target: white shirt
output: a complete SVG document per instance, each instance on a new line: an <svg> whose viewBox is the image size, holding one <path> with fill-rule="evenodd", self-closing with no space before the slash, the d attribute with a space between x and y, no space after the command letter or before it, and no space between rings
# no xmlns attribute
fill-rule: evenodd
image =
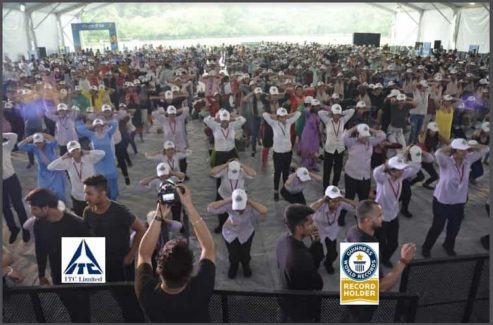
<svg viewBox="0 0 493 325"><path fill-rule="evenodd" d="M343 112L344 114L337 123L334 122L332 117L329 117L329 112L325 111L319 111L318 114L320 118L325 124L326 134L327 135L324 150L329 153L334 154L336 150L339 154L345 151L345 146L342 137L344 130L344 126L351 118L354 114L355 110L353 109L349 109Z"/></svg>
<svg viewBox="0 0 493 325"><path fill-rule="evenodd" d="M262 114L266 122L272 127L273 131L273 151L277 153L284 153L292 151L292 146L290 136L290 129L292 124L301 116L301 112L297 111L292 117L287 119L285 124L273 119L272 118L269 113L264 113Z"/></svg>
<svg viewBox="0 0 493 325"><path fill-rule="evenodd" d="M186 126L185 122L189 115L189 107L183 107L183 113L175 117L175 121L173 123L170 118L165 116L158 111L154 111L152 114L154 118L162 124L163 132L165 141L172 141L175 145L177 149L182 150L187 148L186 133Z"/></svg>
<svg viewBox="0 0 493 325"><path fill-rule="evenodd" d="M76 200L85 201L84 194L84 188L83 181L87 178L95 175L95 170L94 165L104 157L106 153L102 150L90 150L88 154L83 154L79 163L75 162L73 158L66 159L58 158L52 162L46 168L53 171L58 170L66 170L69 174L71 185L71 194Z"/></svg>
<svg viewBox="0 0 493 325"><path fill-rule="evenodd" d="M417 106L409 111L410 114L425 115L427 114L428 104L428 99L430 95L430 90L427 88L424 92L417 90L414 91L413 98L416 105Z"/></svg>
<svg viewBox="0 0 493 325"><path fill-rule="evenodd" d="M213 117L209 116L204 119L204 123L210 128L212 129L214 138L214 147L216 152L218 151L227 152L233 150L235 147L235 134L236 130L240 129L247 120L243 117L239 117L234 121L229 123L228 127L226 129L222 128L220 124Z"/></svg>
<svg viewBox="0 0 493 325"><path fill-rule="evenodd" d="M328 238L332 241L336 240L339 229L339 226L337 221L342 210L354 211L354 208L350 205L342 201L338 206L334 212L331 212L327 203L323 203L317 211L316 209L313 219L319 231L319 235L322 243L325 242L325 238Z"/></svg>
<svg viewBox="0 0 493 325"><path fill-rule="evenodd" d="M156 155L151 155L145 154L146 158L150 160L167 163L171 168L172 171L180 171L179 162L182 159L186 157L186 155L182 153L176 153L170 158L166 155L161 153Z"/></svg>
<svg viewBox="0 0 493 325"><path fill-rule="evenodd" d="M239 176L237 180L233 180L228 178L228 168L225 168L213 177L217 178L221 177L221 184L218 190L219 195L224 199L231 197L232 193L235 189L245 189L245 179L253 179L253 177L249 176L240 168Z"/></svg>
<svg viewBox="0 0 493 325"><path fill-rule="evenodd" d="M344 144L348 147L348 157L344 168L345 174L356 180L369 180L371 177L371 158L373 151L373 147L384 141L386 137L385 133L383 131L379 131L374 135L370 137L368 143L366 144L359 142L356 137L351 137L351 134L346 130L343 135Z"/></svg>
<svg viewBox="0 0 493 325"><path fill-rule="evenodd" d="M19 136L15 133L3 133L3 137L7 139L9 141L3 142L3 154L2 158L3 162L3 173L2 175L4 180L10 177L15 174L15 171L12 162L11 157L11 153L17 141L18 137Z"/></svg>
<svg viewBox="0 0 493 325"><path fill-rule="evenodd" d="M259 216L259 213L253 208L251 206L247 205L243 213L241 215L238 211L232 210L232 204L228 203L219 208L215 209L208 207L207 211L210 213L217 214L228 213L229 216L222 229L222 234L225 240L229 243L233 242L237 238L241 244L245 243L250 237L254 232L254 228L252 223L252 219Z"/></svg>
<svg viewBox="0 0 493 325"><path fill-rule="evenodd" d="M421 164L409 162L409 167L404 169L402 174L398 179L393 179L390 174L385 172L385 166L381 165L373 170L373 175L377 184L376 191L377 192L375 201L381 205L383 214L382 221L388 222L392 221L398 216L400 209L399 199L402 191L402 181L417 174L421 168Z"/></svg>

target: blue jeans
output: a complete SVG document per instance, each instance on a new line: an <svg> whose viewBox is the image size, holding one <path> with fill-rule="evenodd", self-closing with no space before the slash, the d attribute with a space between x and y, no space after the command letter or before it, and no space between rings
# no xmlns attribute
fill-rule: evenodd
<svg viewBox="0 0 493 325"><path fill-rule="evenodd" d="M414 144L417 142L419 133L422 127L425 115L415 114L411 114L410 117L410 124L411 128L409 138L408 144Z"/></svg>

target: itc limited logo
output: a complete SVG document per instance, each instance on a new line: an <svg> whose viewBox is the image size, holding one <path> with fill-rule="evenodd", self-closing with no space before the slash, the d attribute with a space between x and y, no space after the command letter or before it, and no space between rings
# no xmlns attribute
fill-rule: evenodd
<svg viewBox="0 0 493 325"><path fill-rule="evenodd" d="M62 283L105 283L105 237L62 237Z"/></svg>

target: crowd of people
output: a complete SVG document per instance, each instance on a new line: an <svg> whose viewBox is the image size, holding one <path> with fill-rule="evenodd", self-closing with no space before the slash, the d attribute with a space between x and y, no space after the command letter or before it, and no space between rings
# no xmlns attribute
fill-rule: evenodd
<svg viewBox="0 0 493 325"><path fill-rule="evenodd" d="M334 275L338 236L346 224L346 213L354 213L358 223L347 231L346 241L380 242L381 264L392 271L381 277L381 291L389 291L416 253L416 243L403 244L397 265L390 262L399 246L399 216L414 217L408 209L414 187L419 183L433 195L433 219L420 253L428 259L435 243L447 224L444 248L448 256L455 256L455 240L461 227L470 184L476 184L488 162L490 125L489 118L489 59L484 56L439 50L421 57L412 48L393 50L368 46L268 43L248 46L194 47L178 49L150 46L117 52L84 50L78 53L56 54L40 59L3 60L3 214L10 233L9 244L14 243L21 230L24 243L34 238L40 285L60 284L61 236L94 236L106 238L106 282L135 281L136 296L150 321L208 321L207 304L214 288L216 243L193 203L187 173L188 160L210 158L210 176L216 179L216 199L207 206L207 212L218 215L218 225L214 230L226 243L229 261L228 278L236 278L240 265L245 278L253 275L250 253L255 233L254 220L268 215L267 200L290 202L283 215L288 234L281 235L276 252L282 290L321 290L324 284L317 268L322 262L327 273ZM163 142L162 149L144 155L156 163L155 173L132 185L145 187L159 194L158 206L143 220L118 201L121 171L126 186L131 186L128 167L133 164L127 151L139 152L136 135L143 143L153 125ZM263 197L253 198L248 193L248 180L256 177L257 171L242 160L238 151L246 151L266 169L272 148L273 194L266 188ZM304 297L279 301L286 321L315 321L321 303ZM27 152L29 168L37 167L37 188L23 198L21 183L12 164L11 151ZM189 156L188 124L195 119L203 122L209 157ZM88 321L88 313L79 311L86 297L61 297L73 321ZM189 227L193 230L202 250L197 275L192 277L194 258L188 244ZM346 314L346 321L360 321L371 318L372 308ZM321 198L308 203L303 192L307 186L320 188ZM7 276L22 282L22 276L10 266ZM122 295L114 295L122 306L129 303ZM44 272L49 261L51 282ZM24 202L31 206L29 219Z"/></svg>

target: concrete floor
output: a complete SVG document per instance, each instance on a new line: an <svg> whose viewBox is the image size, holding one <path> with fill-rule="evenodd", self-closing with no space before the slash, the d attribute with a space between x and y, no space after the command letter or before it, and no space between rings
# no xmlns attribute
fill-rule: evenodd
<svg viewBox="0 0 493 325"><path fill-rule="evenodd" d="M274 203L272 179L273 168L271 159L265 171L261 169L259 156L252 158L249 151L240 153L241 160L257 170L257 177L246 184L249 195L269 208L268 216L255 222L256 231L252 247L252 262L253 276L246 280L240 271L236 279L232 280L227 278L228 263L226 247L221 236L213 233L217 249L216 288L234 290L270 290L279 288L279 284L275 253L277 240L285 230L281 215L288 203L283 200ZM189 141L191 152L189 159L188 174L191 178L188 184L192 189L192 196L198 210L203 216L212 232L218 222L216 216L207 214L206 209L207 204L215 199L215 181L208 176L210 168L208 156L208 145L203 132L205 126L195 119L188 124ZM144 157L143 153L161 149L163 140L162 136L157 134L154 126L148 134L144 134L144 144L137 139L139 153L135 156L129 147L130 155L134 165L129 171L132 184L127 187L121 174L119 180L121 193L118 201L126 205L140 218L145 218L146 214L155 207L155 193L144 189L138 185L138 180L155 173L155 164ZM487 233L490 225L484 206L489 195L489 167L485 166L487 170L485 176L479 180L477 185L470 185L469 201L466 207L466 216L457 239L456 250L458 254L485 253L479 242L479 237ZM415 215L411 220L400 216L400 230L399 239L400 243L413 242L417 244L419 252L432 219L431 203L432 199L432 191L422 188L418 183L413 189L413 198L409 210ZM16 259L14 266L27 275L23 285L37 285L37 270L33 240L24 245L20 235L14 244L8 245L9 232L4 222L3 231L4 242ZM36 168L26 169L27 155L17 152L12 154L14 166L22 184L24 195L36 186ZM321 266L319 272L324 280L324 291L338 291L339 283L339 273L329 276ZM321 184L313 184L305 193L308 202L312 202L323 195ZM432 256L438 257L446 256L441 246L444 236L443 233L432 251ZM339 232L339 239L344 239L347 230L354 224L354 218L348 214L346 226ZM198 256L198 244L196 238L191 236L191 246ZM392 261L398 260L399 253L395 252ZM292 164L298 164L299 158L295 156ZM419 253L415 258L422 258Z"/></svg>

